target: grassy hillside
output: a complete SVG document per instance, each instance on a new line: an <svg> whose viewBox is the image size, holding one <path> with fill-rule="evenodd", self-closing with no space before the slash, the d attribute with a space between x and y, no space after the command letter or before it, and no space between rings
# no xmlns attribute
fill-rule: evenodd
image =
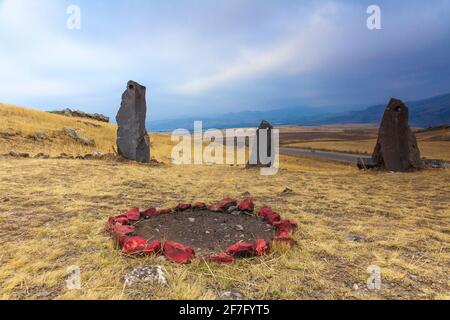
<svg viewBox="0 0 450 320"><path fill-rule="evenodd" d="M83 118L69 117L44 112L6 104L0 104L0 154L5 154L14 151L18 153L28 153L32 156L42 152L49 155L54 156L64 153L73 155L91 153L95 151L99 151L105 154L114 152L116 145L116 136L117 126L113 124L96 121ZM161 160L169 160L170 150L169 146L165 143L157 146L160 140L165 141L169 139L166 135L151 134L152 148L152 156L161 158ZM95 146L86 146L79 142L74 140L64 133L63 128L70 128L74 129L82 136L95 141ZM49 138L42 141L37 141L32 136L38 133L45 133Z"/></svg>
<svg viewBox="0 0 450 320"><path fill-rule="evenodd" d="M213 299L230 289L238 290L249 299L353 299L427 298L449 299L448 265L450 260L450 201L448 191L450 172L446 170L428 170L407 174L391 174L379 172L361 172L351 166L299 157L282 157L280 173L274 176L261 176L258 170L247 170L238 166L174 166L169 161L171 146L166 135L151 135L154 156L165 164L157 166L109 160L102 161L18 159L0 158L0 298L69 299ZM269 204L284 217L299 222L299 231L294 235L298 244L291 250L277 246L269 256L239 261L231 266L196 261L189 265L175 265L157 258L129 259L115 249L109 235L104 230L106 218L133 207L165 207L198 200L213 202L225 196L241 198L247 191L258 205ZM37 153L43 146L53 153L90 151L94 149L109 153L114 142L115 126L106 124L99 128L81 124L75 119L3 105L0 109L0 131L21 132L18 136L0 138L0 148L5 152L12 148ZM168 286L145 285L131 288L124 287L123 276L132 266L147 265L163 265L168 279ZM76 129L97 142L97 147L91 149L74 144L57 135L66 126ZM65 286L66 270L71 265L81 266L82 290L68 291ZM370 292L366 287L369 265L379 265L382 273L382 290ZM44 131L56 138L42 145L25 137L38 131ZM290 194L281 192L287 187L294 191Z"/></svg>

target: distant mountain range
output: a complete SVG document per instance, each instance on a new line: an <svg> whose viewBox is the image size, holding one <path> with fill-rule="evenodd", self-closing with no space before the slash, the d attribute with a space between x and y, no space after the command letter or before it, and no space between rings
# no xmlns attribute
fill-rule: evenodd
<svg viewBox="0 0 450 320"><path fill-rule="evenodd" d="M417 127L429 127L450 124L450 94L447 94L421 100L405 102L409 109L409 119L410 125ZM379 123L386 107L386 105L377 105L361 110L353 111L338 115L330 116L319 119L317 119L317 124L329 124L364 123Z"/></svg>
<svg viewBox="0 0 450 320"><path fill-rule="evenodd" d="M170 131L179 128L193 130L193 122L196 120L203 120L203 129L221 128L257 127L262 120L266 120L275 126L286 125L319 125L361 123L363 124L376 123L380 122L387 104L381 104L358 110L339 113L334 113L329 109L322 109L307 107L294 107L265 111L248 111L233 113L221 114L203 117L188 117L166 120L148 121L147 128L151 131ZM421 100L405 102L410 111L410 125L416 127L429 127L450 124L450 93Z"/></svg>

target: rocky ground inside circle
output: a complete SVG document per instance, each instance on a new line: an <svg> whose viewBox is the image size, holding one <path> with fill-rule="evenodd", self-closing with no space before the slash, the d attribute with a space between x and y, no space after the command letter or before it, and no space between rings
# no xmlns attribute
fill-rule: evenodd
<svg viewBox="0 0 450 320"><path fill-rule="evenodd" d="M136 228L135 234L149 241L158 240L174 241L190 247L194 250L197 256L206 256L223 251L230 246L240 241L244 241L252 243L259 239L263 239L270 243L274 235L274 230L272 226L254 214L248 214L237 211L235 207L229 213L213 212L206 210L191 210L183 211L162 215L138 222L135 226Z"/></svg>

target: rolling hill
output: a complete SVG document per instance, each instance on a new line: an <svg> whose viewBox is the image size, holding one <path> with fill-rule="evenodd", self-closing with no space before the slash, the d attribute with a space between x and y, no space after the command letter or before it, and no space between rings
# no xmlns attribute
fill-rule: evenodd
<svg viewBox="0 0 450 320"><path fill-rule="evenodd" d="M380 104L357 110L340 113L335 113L332 108L316 108L304 106L291 107L266 111L247 111L214 115L210 116L187 117L165 120L149 121L146 126L152 131L169 131L179 128L193 129L193 122L196 120L203 120L203 129L216 128L253 127L258 126L261 120L267 120L274 125L323 125L332 124L365 123L380 123L386 104ZM421 100L405 102L410 109L410 125L417 127L427 127L450 124L450 93Z"/></svg>
<svg viewBox="0 0 450 320"><path fill-rule="evenodd" d="M450 94L446 94L426 99L415 101L410 101L406 103L410 110L410 125L418 127L429 127L450 124ZM333 124L338 123L342 124L349 123L379 123L383 114L386 105L377 105L362 110L358 110L338 115L317 119L318 124Z"/></svg>

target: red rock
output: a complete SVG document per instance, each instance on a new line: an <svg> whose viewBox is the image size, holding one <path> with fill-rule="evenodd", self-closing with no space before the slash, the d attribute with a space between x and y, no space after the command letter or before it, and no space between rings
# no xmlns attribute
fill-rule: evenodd
<svg viewBox="0 0 450 320"><path fill-rule="evenodd" d="M226 211L229 207L238 205L237 204L237 201L228 197L223 199L219 202L210 206L208 209L209 211L216 212L222 212Z"/></svg>
<svg viewBox="0 0 450 320"><path fill-rule="evenodd" d="M149 244L146 245L144 250L143 251L144 254L149 255L155 255L161 253L161 245L160 241L156 240L155 240Z"/></svg>
<svg viewBox="0 0 450 320"><path fill-rule="evenodd" d="M169 208L164 208L166 209L160 209L156 212L160 215L163 214L169 214L173 212L173 209Z"/></svg>
<svg viewBox="0 0 450 320"><path fill-rule="evenodd" d="M140 212L138 208L132 208L127 212L123 214L124 216L125 214L126 218L132 221L139 221L140 219Z"/></svg>
<svg viewBox="0 0 450 320"><path fill-rule="evenodd" d="M249 198L246 198L239 204L238 209L241 211L253 212L254 210L254 205L253 201Z"/></svg>
<svg viewBox="0 0 450 320"><path fill-rule="evenodd" d="M127 219L125 215L121 215L117 216L114 216L109 218L107 224L107 229L111 231L112 231L115 225L118 224L125 225L129 224L130 221Z"/></svg>
<svg viewBox="0 0 450 320"><path fill-rule="evenodd" d="M137 236L134 236L130 237L123 237L119 240L122 244L122 251L127 254L134 254L143 253L147 247L148 243L145 239Z"/></svg>
<svg viewBox="0 0 450 320"><path fill-rule="evenodd" d="M175 209L175 211L185 211L191 208L191 204L178 204Z"/></svg>
<svg viewBox="0 0 450 320"><path fill-rule="evenodd" d="M117 224L115 225L114 226L112 232L114 236L118 237L126 236L132 234L135 230L135 226Z"/></svg>
<svg viewBox="0 0 450 320"><path fill-rule="evenodd" d="M281 232L272 240L275 242L280 242L288 244L289 246L293 246L295 244L295 240L290 236L290 233L286 232Z"/></svg>
<svg viewBox="0 0 450 320"><path fill-rule="evenodd" d="M176 242L172 242L166 241L163 244L163 252L167 259L170 261L177 263L189 263L191 262L193 257L194 257L194 250L188 247Z"/></svg>
<svg viewBox="0 0 450 320"><path fill-rule="evenodd" d="M123 216L124 217L118 217L115 219L114 220L115 224L117 224L126 225L130 223L130 221L127 217Z"/></svg>
<svg viewBox="0 0 450 320"><path fill-rule="evenodd" d="M280 220L282 221L277 221L273 223L273 225L277 230L280 233L291 233L295 231L298 227L296 223L288 220Z"/></svg>
<svg viewBox="0 0 450 320"><path fill-rule="evenodd" d="M235 258L225 253L220 253L218 254L217 254L210 256L209 260L214 262L221 263L233 263Z"/></svg>
<svg viewBox="0 0 450 320"><path fill-rule="evenodd" d="M270 207L266 206L260 208L258 215L264 218L268 223L272 225L276 222L281 220L281 218L279 214L273 211L272 210Z"/></svg>
<svg viewBox="0 0 450 320"><path fill-rule="evenodd" d="M256 256L260 256L268 254L270 250L270 246L269 245L266 241L262 239L257 239L254 247L255 253Z"/></svg>
<svg viewBox="0 0 450 320"><path fill-rule="evenodd" d="M141 213L141 218L146 219L147 219L158 216L159 214L156 208L150 208Z"/></svg>
<svg viewBox="0 0 450 320"><path fill-rule="evenodd" d="M192 204L192 209L206 209L207 207L206 203L202 202L196 202Z"/></svg>
<svg viewBox="0 0 450 320"><path fill-rule="evenodd" d="M215 204L214 204L208 207L208 210L214 212L222 212L223 210L222 211L221 207L219 203Z"/></svg>
<svg viewBox="0 0 450 320"><path fill-rule="evenodd" d="M234 257L238 257L253 256L254 254L254 245L243 241L241 241L231 246L225 250L225 253L229 255Z"/></svg>

